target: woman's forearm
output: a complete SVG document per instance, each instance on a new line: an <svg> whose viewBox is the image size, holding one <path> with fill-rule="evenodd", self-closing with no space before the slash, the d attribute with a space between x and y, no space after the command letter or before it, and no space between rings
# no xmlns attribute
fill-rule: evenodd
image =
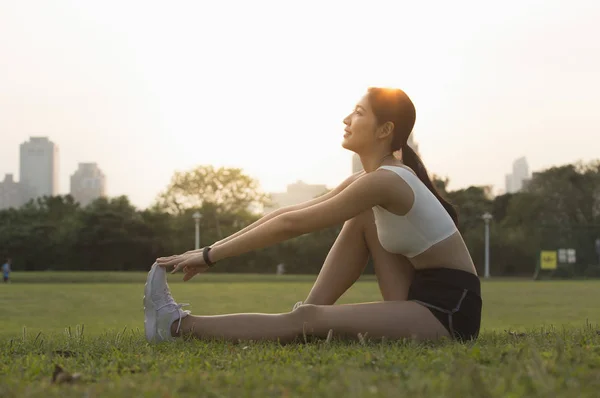
<svg viewBox="0 0 600 398"><path fill-rule="evenodd" d="M219 245L213 245L209 258L215 262L231 257L237 256L250 251L268 247L300 235L302 233L294 228L287 214L283 213L275 216L268 220L265 220L257 229L256 227L251 230L241 234L237 238L232 238L230 242L223 242Z"/></svg>
<svg viewBox="0 0 600 398"><path fill-rule="evenodd" d="M273 218L290 210L286 208L281 208L269 213L258 220L235 233L221 240L214 243L211 247L216 247L233 239L247 232L268 221Z"/></svg>

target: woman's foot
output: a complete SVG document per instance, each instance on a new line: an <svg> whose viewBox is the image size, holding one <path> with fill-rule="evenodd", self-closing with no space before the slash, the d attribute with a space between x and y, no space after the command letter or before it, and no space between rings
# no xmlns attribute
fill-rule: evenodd
<svg viewBox="0 0 600 398"><path fill-rule="evenodd" d="M177 304L171 294L167 281L166 270L155 263L152 267L148 275L145 287L144 298L144 323L146 339L150 342L158 342L175 340L171 332L171 327L175 321L178 321L177 333L182 319L187 316L190 312L181 310L182 307L190 304Z"/></svg>

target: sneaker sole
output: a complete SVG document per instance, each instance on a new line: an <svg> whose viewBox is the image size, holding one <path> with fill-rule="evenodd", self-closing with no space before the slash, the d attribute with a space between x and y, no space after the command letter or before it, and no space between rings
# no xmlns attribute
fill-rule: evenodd
<svg viewBox="0 0 600 398"><path fill-rule="evenodd" d="M154 341L156 334L156 311L153 303L151 299L151 293L152 289L151 282L158 266L155 262L152 267L148 274L147 280L145 286L143 302L144 310L144 322L145 334L147 341L152 342Z"/></svg>

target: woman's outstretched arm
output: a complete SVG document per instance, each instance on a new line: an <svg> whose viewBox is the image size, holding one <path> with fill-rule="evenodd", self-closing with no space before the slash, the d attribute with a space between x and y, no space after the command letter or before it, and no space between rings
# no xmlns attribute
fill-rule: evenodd
<svg viewBox="0 0 600 398"><path fill-rule="evenodd" d="M295 205L287 206L276 210L262 217L258 220L233 234L217 242L212 245L213 248L221 245L232 240L233 239L248 232L270 220L282 214L306 208L323 202L332 198L341 192L354 181L366 173L364 171L360 171L347 178L335 188L327 193L308 201Z"/></svg>
<svg viewBox="0 0 600 398"><path fill-rule="evenodd" d="M246 232L218 245L213 247L210 253L210 261L216 262L226 258L237 256L251 251L264 248L304 234L340 224L377 205L388 203L390 194L390 186L394 185L395 179L388 173L375 172L367 174L353 182L339 193L323 201L301 209L286 212L278 215Z"/></svg>

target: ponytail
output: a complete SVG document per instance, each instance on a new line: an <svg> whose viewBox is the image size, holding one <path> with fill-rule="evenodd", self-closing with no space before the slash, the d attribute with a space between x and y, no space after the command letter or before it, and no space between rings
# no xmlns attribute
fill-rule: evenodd
<svg viewBox="0 0 600 398"><path fill-rule="evenodd" d="M406 143L402 147L402 159L403 163L414 171L418 177L440 202L446 210L456 225L458 226L458 215L456 210L453 205L443 198L439 193L433 184L422 161L413 149Z"/></svg>

